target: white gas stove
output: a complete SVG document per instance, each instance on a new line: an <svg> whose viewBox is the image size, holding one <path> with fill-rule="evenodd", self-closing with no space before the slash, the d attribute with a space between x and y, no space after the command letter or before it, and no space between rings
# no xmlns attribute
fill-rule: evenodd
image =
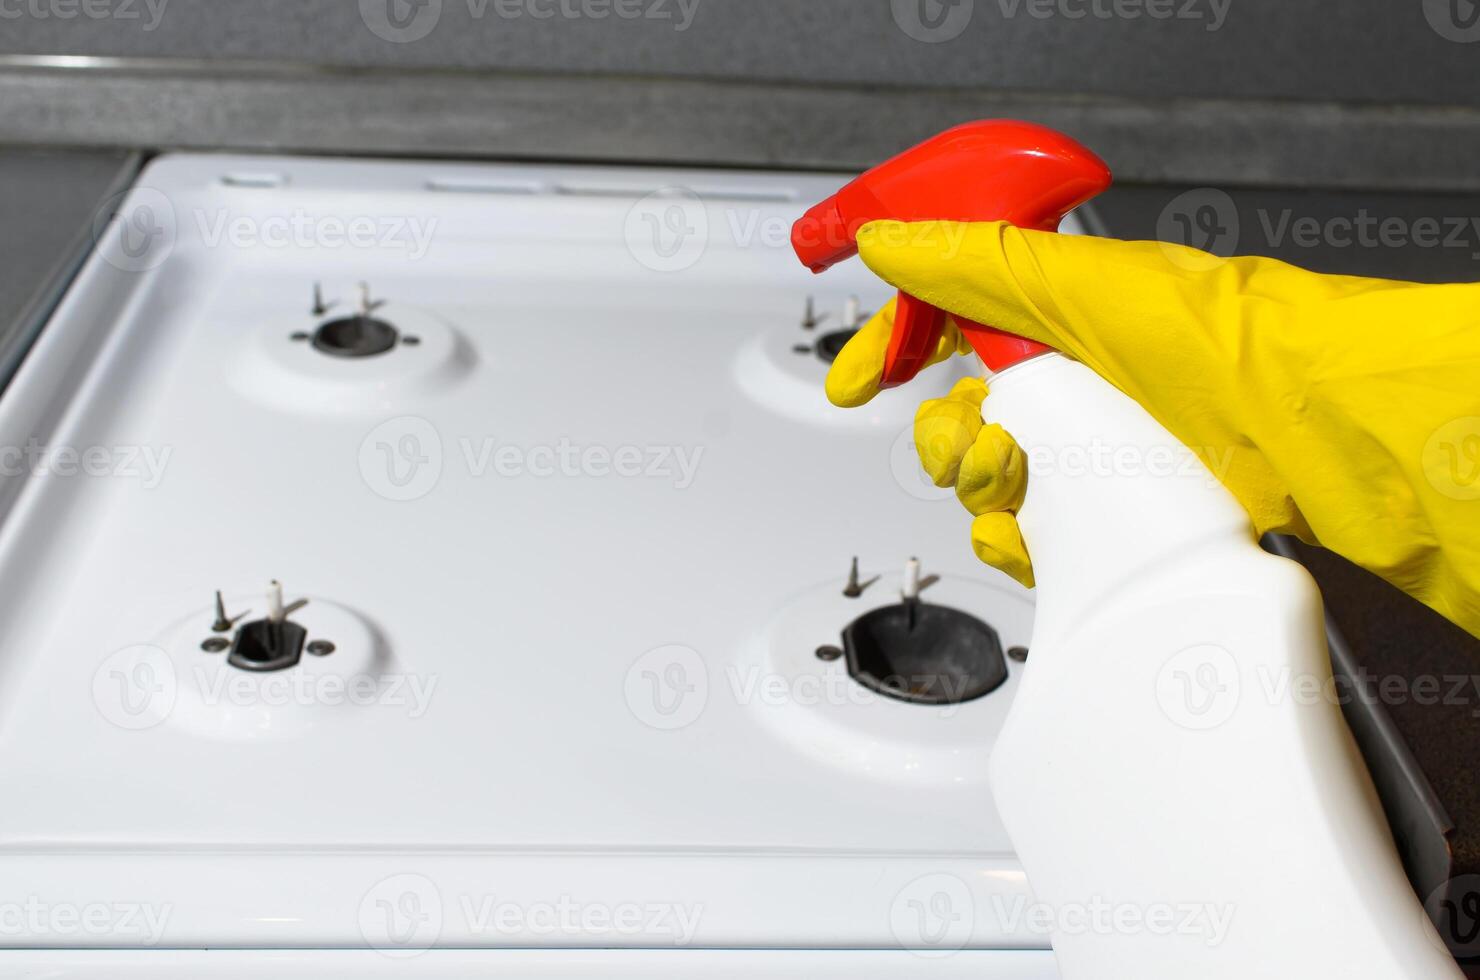
<svg viewBox="0 0 1480 980"><path fill-rule="evenodd" d="M919 473L909 429L919 399L946 392L960 368L941 366L863 410L833 410L821 395L826 352L888 293L858 262L815 280L796 263L785 238L792 219L844 178L726 172L169 155L153 163L99 233L99 246L0 403L5 462L0 757L0 943L7 976L256 976L266 967L323 976L546 976L1054 977L1046 930L993 807L984 764L1017 684L1033 610L1027 593L971 556L961 507ZM979 618L983 668L954 693L893 679L844 628L868 611L893 606L918 574L924 602Z"/></svg>

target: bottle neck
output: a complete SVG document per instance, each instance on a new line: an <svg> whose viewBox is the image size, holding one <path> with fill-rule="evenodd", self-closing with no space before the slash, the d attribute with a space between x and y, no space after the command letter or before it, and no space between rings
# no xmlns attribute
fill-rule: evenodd
<svg viewBox="0 0 1480 980"><path fill-rule="evenodd" d="M956 315L955 320L962 333L988 369L995 373L999 372L1024 361L1052 351L1047 345L981 324Z"/></svg>
<svg viewBox="0 0 1480 980"><path fill-rule="evenodd" d="M996 369L988 368L987 380L991 382L1025 373L1026 369L1047 359L1055 357L1062 358L1063 354L1050 348L1034 353Z"/></svg>

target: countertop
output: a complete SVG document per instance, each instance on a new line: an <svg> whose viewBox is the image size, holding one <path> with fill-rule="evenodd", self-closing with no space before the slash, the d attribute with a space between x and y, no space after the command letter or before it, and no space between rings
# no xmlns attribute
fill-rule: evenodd
<svg viewBox="0 0 1480 980"><path fill-rule="evenodd" d="M111 196L121 189L135 172L137 155L127 151L0 148L0 277L0 369L0 377L8 376L8 363L28 342L27 335L48 313L56 291L89 246L94 220Z"/></svg>

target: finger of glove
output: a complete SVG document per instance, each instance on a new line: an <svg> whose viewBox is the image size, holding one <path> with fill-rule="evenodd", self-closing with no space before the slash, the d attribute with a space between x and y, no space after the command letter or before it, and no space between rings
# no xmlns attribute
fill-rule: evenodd
<svg viewBox="0 0 1480 980"><path fill-rule="evenodd" d="M839 407L857 407L867 403L881 391L879 386L894 324L896 299L891 299L864 324L844 346L832 363L825 380L825 392L830 402ZM940 336L926 366L934 365L958 352L970 352L954 322L947 317Z"/></svg>
<svg viewBox="0 0 1480 980"><path fill-rule="evenodd" d="M1027 483L1027 460L1020 446L1001 426L994 424L982 426L960 461L956 482L957 498L974 516L1001 511L1016 512L1023 502Z"/></svg>
<svg viewBox="0 0 1480 980"><path fill-rule="evenodd" d="M971 528L971 540L973 551L981 561L1003 572L1027 588L1034 588L1035 582L1032 565L1015 516L1006 512L989 512L976 517Z"/></svg>
<svg viewBox="0 0 1480 980"><path fill-rule="evenodd" d="M860 257L874 273L901 290L943 308L1012 333L1052 345L1059 340L1055 325L1039 310L1043 297L1032 294L1037 276L1024 284L1023 271L1038 273L1035 245L1023 245L1022 231L1004 222L973 223L940 221L915 222L877 221L865 225L856 236ZM1074 288L1059 275L1054 284L1060 288Z"/></svg>
<svg viewBox="0 0 1480 980"><path fill-rule="evenodd" d="M947 396L923 402L917 411L914 422L914 440L921 464L936 486L944 488L955 484L962 459L975 441L982 426L981 405L988 389L981 379L967 378L959 381Z"/></svg>
<svg viewBox="0 0 1480 980"><path fill-rule="evenodd" d="M1401 290L1409 284L1317 274L1265 257L1223 257L1164 242L1131 241L1021 229L1004 222L875 222L865 225L857 235L860 256L873 272L894 286L953 313L1047 345L1081 361L1151 410L1164 422L1184 397L1184 385L1168 383L1180 372L1197 371L1200 389L1232 384L1283 389L1290 381L1282 371L1272 377L1241 370L1256 338L1273 365L1308 363L1312 331L1270 329L1266 321L1283 323L1291 311L1343 301L1365 293Z"/></svg>

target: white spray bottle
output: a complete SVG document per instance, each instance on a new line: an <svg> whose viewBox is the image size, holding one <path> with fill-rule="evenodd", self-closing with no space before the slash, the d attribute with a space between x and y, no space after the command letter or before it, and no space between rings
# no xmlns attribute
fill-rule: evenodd
<svg viewBox="0 0 1480 980"><path fill-rule="evenodd" d="M1371 780L1334 698L1319 593L1302 567L1260 550L1247 515L1203 461L1133 401L1088 368L1038 344L955 318L994 375L983 415L1015 437L1030 462L1026 498L1017 516L1036 571L1037 611L1026 672L991 759L993 795L1037 899L1052 914L1050 934L1063 980L1248 980L1255 977L1340 977L1344 980L1461 980L1462 976L1407 882ZM1064 214L1108 185L1110 173L1092 153L1060 134L1025 122L982 121L948 131L867 172L798 220L792 239L800 259L817 272L856 252L856 230L870 220L1007 220L1025 227L1055 229ZM943 312L902 293L884 374L886 386L910 379L935 347Z"/></svg>

